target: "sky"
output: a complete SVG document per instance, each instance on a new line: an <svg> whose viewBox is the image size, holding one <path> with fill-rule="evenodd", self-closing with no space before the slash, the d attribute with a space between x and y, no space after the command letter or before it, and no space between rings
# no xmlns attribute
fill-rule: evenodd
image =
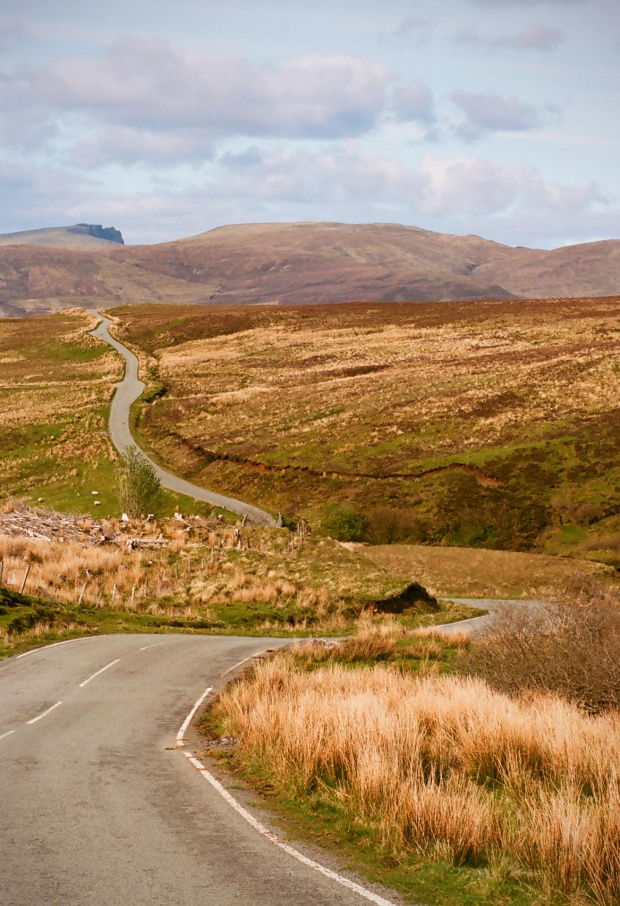
<svg viewBox="0 0 620 906"><path fill-rule="evenodd" d="M299 5L286 0L104 0L0 0L0 233L85 222L117 227L129 243L161 243L231 223L288 221L395 222L458 235L472 233L507 244L543 248L620 237L620 0L315 0Z"/></svg>

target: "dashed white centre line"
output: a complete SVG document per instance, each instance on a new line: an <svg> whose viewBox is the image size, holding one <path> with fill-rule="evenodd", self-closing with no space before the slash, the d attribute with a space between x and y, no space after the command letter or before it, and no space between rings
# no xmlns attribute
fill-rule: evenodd
<svg viewBox="0 0 620 906"><path fill-rule="evenodd" d="M166 644L166 642L159 642L161 643L157 643L139 648L138 650L141 651L147 650L151 648L158 647L162 645Z"/></svg>
<svg viewBox="0 0 620 906"><path fill-rule="evenodd" d="M32 719L25 722L30 725L35 723L42 719L61 705L63 701L59 701L53 705L41 714L36 717Z"/></svg>
<svg viewBox="0 0 620 906"><path fill-rule="evenodd" d="M118 658L108 664L94 673L81 683L79 685L80 689L85 686L92 680L119 662L121 658Z"/></svg>
<svg viewBox="0 0 620 906"><path fill-rule="evenodd" d="M13 730L10 730L0 735L0 740L1 740L9 736L14 734L17 731Z"/></svg>
<svg viewBox="0 0 620 906"><path fill-rule="evenodd" d="M212 691L213 687L208 687L195 704L183 723L176 736L176 746L185 746L184 738L185 733L193 717L198 709L206 698L208 694Z"/></svg>

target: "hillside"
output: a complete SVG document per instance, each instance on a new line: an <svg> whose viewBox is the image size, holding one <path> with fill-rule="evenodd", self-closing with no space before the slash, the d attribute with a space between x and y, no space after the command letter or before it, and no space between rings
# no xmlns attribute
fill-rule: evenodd
<svg viewBox="0 0 620 906"><path fill-rule="evenodd" d="M615 295L620 288L620 239L591 243L549 251L510 247L474 236L457 236L392 224L291 223L225 226L182 240L150 246L124 246L103 236L119 232L86 225L0 236L0 316L61 310L78 305L106 307L137 302L159 302L205 304L317 304L352 301L386 302L500 299Z"/></svg>
<svg viewBox="0 0 620 906"><path fill-rule="evenodd" d="M332 223L301 223L297 224L261 224L223 227L184 240L148 247L128 248L123 255L124 260L143 268L210 287L212 301L220 303L328 303L346 301L423 301L441 299L509 298L512 294L500 286L475 278L474 272L478 266L513 251L507 247L472 236L460 237L392 224L351 225Z"/></svg>
<svg viewBox="0 0 620 906"><path fill-rule="evenodd" d="M138 425L143 439L171 469L199 483L239 497L243 492L265 507L326 525L342 540L462 545L600 556L595 551L606 548L608 562L620 565L620 472L617 461L620 381L616 364L619 348L620 298L481 302L447 305L439 303L248 308L212 307L207 318L194 308L174 306L136 306L116 310L123 340L144 350L155 395L143 406Z"/></svg>
<svg viewBox="0 0 620 906"><path fill-rule="evenodd" d="M49 228L0 234L0 245L23 245L59 248L92 248L98 246L108 246L112 244L125 244L121 232L112 227L104 228L100 225L80 223L75 225L65 227Z"/></svg>

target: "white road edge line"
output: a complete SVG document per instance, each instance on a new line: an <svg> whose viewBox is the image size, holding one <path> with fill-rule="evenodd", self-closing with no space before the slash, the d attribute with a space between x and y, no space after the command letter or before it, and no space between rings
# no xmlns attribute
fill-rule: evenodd
<svg viewBox="0 0 620 906"><path fill-rule="evenodd" d="M157 643L139 648L138 650L141 651L160 646L166 644L166 642L159 642L161 643Z"/></svg>
<svg viewBox="0 0 620 906"><path fill-rule="evenodd" d="M246 662L256 657L263 652L258 652L257 654L253 654L243 659L225 671L221 675L222 678Z"/></svg>
<svg viewBox="0 0 620 906"><path fill-rule="evenodd" d="M99 636L85 636L72 639L65 640L38 647L23 653L15 656L15 660L28 656L53 647L79 641L83 641L95 638L102 638Z"/></svg>
<svg viewBox="0 0 620 906"><path fill-rule="evenodd" d="M60 701L53 705L41 714L36 717L32 719L25 722L30 725L36 723L58 707L64 702Z"/></svg>
<svg viewBox="0 0 620 906"><path fill-rule="evenodd" d="M89 682L120 661L119 657L94 673L81 683L79 685L80 688L86 686Z"/></svg>
<svg viewBox="0 0 620 906"><path fill-rule="evenodd" d="M185 744L184 740L185 736L184 735L193 717L198 709L206 698L208 694L212 691L213 687L208 687L195 704L183 723L176 736L176 746L184 746Z"/></svg>
<svg viewBox="0 0 620 906"><path fill-rule="evenodd" d="M9 736L14 734L17 731L13 730L10 730L0 735L0 740L1 740Z"/></svg>
<svg viewBox="0 0 620 906"><path fill-rule="evenodd" d="M257 831L285 852L303 864L378 906L396 906L393 902L387 900L340 874L307 857L293 847L282 841L270 830L262 824L238 802L204 766L195 756L188 752L182 752L185 756L199 772L236 812Z"/></svg>

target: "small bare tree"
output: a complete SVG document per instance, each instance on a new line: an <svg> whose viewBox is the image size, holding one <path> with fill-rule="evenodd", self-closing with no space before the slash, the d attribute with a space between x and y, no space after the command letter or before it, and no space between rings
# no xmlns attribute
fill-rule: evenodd
<svg viewBox="0 0 620 906"><path fill-rule="evenodd" d="M161 482L151 462L134 445L126 448L122 455L122 462L117 479L117 496L121 511L133 518L155 511L160 501L161 491Z"/></svg>

